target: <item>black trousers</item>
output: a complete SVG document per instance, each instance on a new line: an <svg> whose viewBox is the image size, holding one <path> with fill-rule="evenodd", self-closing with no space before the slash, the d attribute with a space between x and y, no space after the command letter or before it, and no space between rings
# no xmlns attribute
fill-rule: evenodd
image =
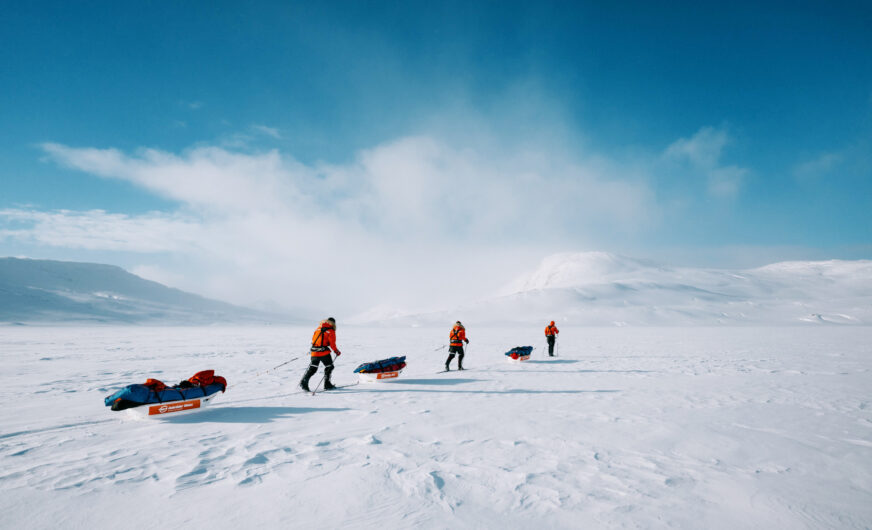
<svg viewBox="0 0 872 530"><path fill-rule="evenodd" d="M309 368L302 379L307 382L317 371L319 364L323 364L324 366L325 380L329 382L331 374L334 369L332 355L328 354L323 356L313 356L312 355Z"/></svg>
<svg viewBox="0 0 872 530"><path fill-rule="evenodd" d="M556 339L555 336L551 335L546 337L548 344L548 350L549 356L553 356L554 348Z"/></svg>
<svg viewBox="0 0 872 530"><path fill-rule="evenodd" d="M448 367L450 363L454 358L456 353L458 360L458 368L462 368L462 362L464 355L463 345L457 346L453 345L449 347L449 355L446 361L446 367Z"/></svg>

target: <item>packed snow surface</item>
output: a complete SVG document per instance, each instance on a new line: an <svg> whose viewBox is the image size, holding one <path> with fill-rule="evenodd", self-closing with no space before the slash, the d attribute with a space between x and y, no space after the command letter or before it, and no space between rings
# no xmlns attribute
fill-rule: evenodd
<svg viewBox="0 0 872 530"><path fill-rule="evenodd" d="M310 328L0 327L0 527L5 528L337 528L869 528L872 524L872 330L866 327L720 328L561 328L558 358L543 357L543 327L483 328L466 321L471 344L465 363L469 371L441 373L448 328L382 329L339 327L336 384L353 383L358 363L405 354L409 365L398 381L362 384L314 396L297 391L296 384L305 368ZM181 417L142 421L103 406L102 398L121 386L154 376L172 384L205 368L227 377L231 387L210 408ZM521 344L537 346L531 362L509 364L502 353ZM295 356L301 358L270 373L258 374Z"/></svg>

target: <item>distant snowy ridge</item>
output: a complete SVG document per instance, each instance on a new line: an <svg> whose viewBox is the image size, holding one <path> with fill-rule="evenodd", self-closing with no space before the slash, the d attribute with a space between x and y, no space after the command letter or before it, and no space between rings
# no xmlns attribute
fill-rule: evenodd
<svg viewBox="0 0 872 530"><path fill-rule="evenodd" d="M518 278L501 291L501 295L540 289L570 287L608 282L618 277L636 275L645 270L662 270L654 263L624 257L604 252L587 252L583 253L562 253L546 257L537 270L530 274Z"/></svg>
<svg viewBox="0 0 872 530"><path fill-rule="evenodd" d="M221 322L267 322L277 319L274 314L252 310L205 298L138 277L117 266L98 264L10 258L0 258L0 323L82 323L106 323L205 324Z"/></svg>
<svg viewBox="0 0 872 530"><path fill-rule="evenodd" d="M738 270L695 268L676 268L603 252L553 254L544 259L538 269L511 282L495 297L449 310L395 317L389 323L408 325L443 325L459 318L472 322L492 324L525 324L553 320L572 325L751 325L834 324L872 324L872 260L845 261L839 260L777 263L754 269Z"/></svg>

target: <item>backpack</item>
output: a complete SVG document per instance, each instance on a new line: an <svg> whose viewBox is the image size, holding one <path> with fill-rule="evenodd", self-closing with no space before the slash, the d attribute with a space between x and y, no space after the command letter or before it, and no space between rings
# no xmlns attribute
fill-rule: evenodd
<svg viewBox="0 0 872 530"><path fill-rule="evenodd" d="M144 386L148 387L151 391L155 392L159 392L166 389L166 385L161 381L156 379L148 378L144 384Z"/></svg>
<svg viewBox="0 0 872 530"><path fill-rule="evenodd" d="M214 370L204 370L197 373L188 380L195 385L204 387L212 384L215 378L214 375Z"/></svg>

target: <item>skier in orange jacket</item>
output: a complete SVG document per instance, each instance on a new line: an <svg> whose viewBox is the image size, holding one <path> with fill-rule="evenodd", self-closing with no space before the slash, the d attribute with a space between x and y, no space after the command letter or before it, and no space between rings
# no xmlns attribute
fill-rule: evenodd
<svg viewBox="0 0 872 530"><path fill-rule="evenodd" d="M463 343L470 343L465 334L465 329L461 322L457 321L451 331L449 336L450 340L449 349L449 355L445 365L445 371L449 371L450 367L449 366L456 353L458 360L458 370L463 370L462 361L464 354Z"/></svg>
<svg viewBox="0 0 872 530"><path fill-rule="evenodd" d="M316 329L313 335L311 349L310 347L311 362L307 371L304 375L300 383L301 388L306 391L310 390L308 384L309 380L317 371L319 363L324 365L324 390L330 390L335 388L331 381L331 375L334 368L331 353L331 348L337 357L341 354L336 345L336 339L335 335L336 323L332 317L322 321Z"/></svg>
<svg viewBox="0 0 872 530"><path fill-rule="evenodd" d="M549 356L554 356L554 349L556 338L559 332L556 326L554 321L551 321L549 325L545 329L545 334L549 349Z"/></svg>

